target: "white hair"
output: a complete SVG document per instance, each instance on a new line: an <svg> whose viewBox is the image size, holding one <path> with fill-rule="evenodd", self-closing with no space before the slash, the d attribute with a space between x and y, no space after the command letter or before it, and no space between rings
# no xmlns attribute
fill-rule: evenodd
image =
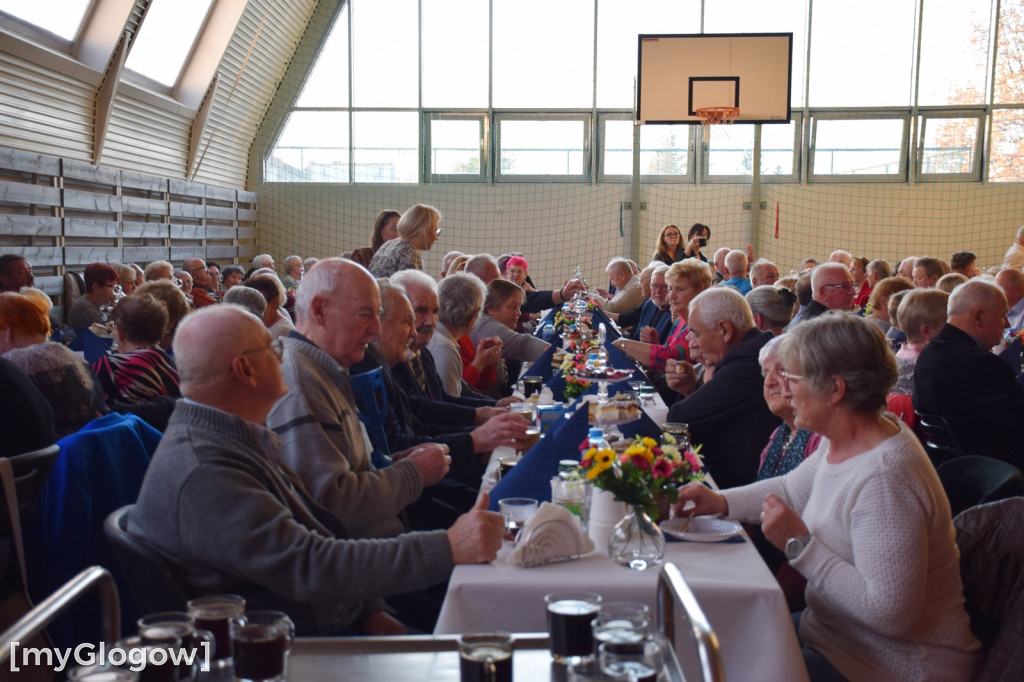
<svg viewBox="0 0 1024 682"><path fill-rule="evenodd" d="M720 321L729 322L740 335L744 334L755 326L752 311L743 296L735 289L731 287L712 287L700 293L691 301L689 314L691 318L699 319L704 326L710 327Z"/></svg>

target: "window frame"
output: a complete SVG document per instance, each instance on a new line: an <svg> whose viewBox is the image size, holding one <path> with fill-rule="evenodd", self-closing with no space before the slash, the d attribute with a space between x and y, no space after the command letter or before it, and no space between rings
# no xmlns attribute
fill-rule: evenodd
<svg viewBox="0 0 1024 682"><path fill-rule="evenodd" d="M597 126L597 141L598 156L597 183L628 183L632 181L632 173L627 175L617 174L610 174L605 172L606 138L606 122L611 121L627 120L631 122L635 121L634 113L628 109L619 111L604 111L598 112ZM640 181L649 184L694 184L696 180L696 157L693 126L689 126L687 141L687 173L679 175L661 174L640 174Z"/></svg>
<svg viewBox="0 0 1024 682"><path fill-rule="evenodd" d="M854 109L846 108L812 109L808 110L809 121L808 136L807 172L806 176L808 184L848 183L852 182L865 183L887 183L904 184L908 182L909 155L912 117L909 108L901 107L890 109ZM892 174L836 174L814 173L814 166L817 153L817 126L819 121L838 121L900 120L904 123L900 143L899 168L897 172Z"/></svg>
<svg viewBox="0 0 1024 682"><path fill-rule="evenodd" d="M591 150L592 142L592 110L582 110L540 111L534 110L505 110L493 112L493 126L491 131L493 152L489 161L491 165L491 176L495 183L590 183L593 175ZM502 173L500 168L502 151L501 140L501 124L505 121L532 121L547 122L578 121L583 123L582 146L582 172L578 175L514 174Z"/></svg>
<svg viewBox="0 0 1024 682"><path fill-rule="evenodd" d="M490 117L486 111L421 110L421 129L422 151L421 176L423 184L442 183L446 184L463 182L476 184L489 182L491 178L491 133ZM476 120L480 122L480 134L478 154L480 171L477 175L465 174L446 174L433 172L433 144L431 123L436 120L448 120L457 121Z"/></svg>
<svg viewBox="0 0 1024 682"><path fill-rule="evenodd" d="M986 135L988 112L986 106L953 109L946 107L929 107L919 109L914 176L916 181L924 183L929 182L973 182L982 180L982 170L985 164ZM964 173L924 173L923 168L925 142L928 122L952 118L976 118L976 132L973 165L971 171Z"/></svg>

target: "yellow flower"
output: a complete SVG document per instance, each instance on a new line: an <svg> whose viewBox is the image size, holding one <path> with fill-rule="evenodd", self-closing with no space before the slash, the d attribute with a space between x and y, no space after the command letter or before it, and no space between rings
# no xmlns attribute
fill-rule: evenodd
<svg viewBox="0 0 1024 682"><path fill-rule="evenodd" d="M652 449L658 445L657 441L649 437L643 437L640 441L645 448Z"/></svg>
<svg viewBox="0 0 1024 682"><path fill-rule="evenodd" d="M608 449L597 451L593 458L592 466L587 470L586 478L589 480L596 478L599 474L611 467L614 457L614 452Z"/></svg>
<svg viewBox="0 0 1024 682"><path fill-rule="evenodd" d="M640 455L645 453L646 449L643 445L635 444L626 449L624 453L627 457L631 457L636 455Z"/></svg>

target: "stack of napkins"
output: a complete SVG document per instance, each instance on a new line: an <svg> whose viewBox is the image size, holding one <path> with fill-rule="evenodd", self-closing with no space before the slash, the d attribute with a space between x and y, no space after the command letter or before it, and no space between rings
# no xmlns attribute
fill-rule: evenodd
<svg viewBox="0 0 1024 682"><path fill-rule="evenodd" d="M592 540L584 534L577 517L564 507L547 502L543 502L536 513L526 523L521 532L519 541L507 560L511 563L527 566L536 566L554 562L573 560L591 552L595 546Z"/></svg>

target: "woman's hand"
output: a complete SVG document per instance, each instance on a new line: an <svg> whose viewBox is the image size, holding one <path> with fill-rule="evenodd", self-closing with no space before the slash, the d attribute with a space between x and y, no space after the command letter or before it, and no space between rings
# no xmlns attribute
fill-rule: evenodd
<svg viewBox="0 0 1024 682"><path fill-rule="evenodd" d="M696 515L728 514L728 504L725 497L698 482L691 482L679 489L677 502L673 507L673 517L688 516L691 512ZM685 508L686 504L691 501L695 504L688 509Z"/></svg>
<svg viewBox="0 0 1024 682"><path fill-rule="evenodd" d="M476 349L476 355L472 364L478 371L496 363L501 359L501 351L502 343L496 336L481 339L478 343Z"/></svg>
<svg viewBox="0 0 1024 682"><path fill-rule="evenodd" d="M652 327L648 325L642 328L639 333L639 341L646 343L656 345L660 343L658 332Z"/></svg>
<svg viewBox="0 0 1024 682"><path fill-rule="evenodd" d="M688 255L695 256L699 253L700 247L700 241L701 237L700 234L696 234L689 242L686 247L685 251Z"/></svg>
<svg viewBox="0 0 1024 682"><path fill-rule="evenodd" d="M797 513L787 506L783 500L774 494L769 494L766 498L762 508L761 518L762 530L766 538L777 548L784 551L786 542L791 538L810 533L807 527Z"/></svg>

